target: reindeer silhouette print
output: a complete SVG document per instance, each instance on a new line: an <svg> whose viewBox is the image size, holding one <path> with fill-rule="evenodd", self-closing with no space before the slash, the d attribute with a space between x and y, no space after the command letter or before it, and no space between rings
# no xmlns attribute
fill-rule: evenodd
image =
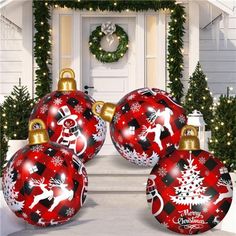
<svg viewBox="0 0 236 236"><path fill-rule="evenodd" d="M161 151L163 148L160 137L161 136L161 132L164 131L163 125L162 127L160 124L158 124L154 127L149 127L143 126L143 131L140 135L141 140L142 139L145 139L148 134L151 133L155 133L154 140L158 145Z"/></svg>
<svg viewBox="0 0 236 236"><path fill-rule="evenodd" d="M215 200L213 204L215 205L219 203L221 201L226 198L231 198L232 196L233 187L232 184L231 180L226 180L222 178L221 177L218 181L217 186L222 186L226 187L227 191L228 192L222 193L220 193L218 198Z"/></svg>
<svg viewBox="0 0 236 236"><path fill-rule="evenodd" d="M55 179L51 178L49 183L49 187L46 183L45 185L44 182L45 178L43 178L39 180L31 179L30 184L32 186L40 187L43 192L42 193L35 196L34 195L34 199L32 203L29 207L31 209L42 200L47 199L50 201L50 200L54 199L53 203L48 211L50 212L54 211L53 210L61 201L69 199L67 200L71 201L73 198L74 194L73 190L69 190L66 188L68 185L64 183L65 182L58 179ZM54 187L61 188L61 192L60 195L56 196L54 196L54 193L52 189Z"/></svg>
<svg viewBox="0 0 236 236"><path fill-rule="evenodd" d="M53 187L61 188L61 194L57 196L54 196L54 201L52 205L48 211L50 212L54 211L53 210L61 201L69 199L67 200L71 201L73 198L74 194L73 190L68 190L67 188L68 184L65 184L64 181L57 179L50 178L50 185L51 189Z"/></svg>
<svg viewBox="0 0 236 236"><path fill-rule="evenodd" d="M53 191L46 188L47 184L44 184L44 182L45 178L43 178L39 180L31 179L30 182L30 186L34 187L32 186L39 187L42 191L42 193L38 195L34 196L34 199L32 203L29 207L31 210L37 203L38 205L38 202L44 199L46 199L51 200L53 197Z"/></svg>
<svg viewBox="0 0 236 236"><path fill-rule="evenodd" d="M173 136L173 134L174 134L170 123L170 119L173 114L173 112L170 108L166 107L165 107L164 111L161 112L159 108L155 113L154 111L148 119L148 121L152 124L154 124L157 118L161 116L164 120L163 125L164 128L165 126L168 130L171 136Z"/></svg>

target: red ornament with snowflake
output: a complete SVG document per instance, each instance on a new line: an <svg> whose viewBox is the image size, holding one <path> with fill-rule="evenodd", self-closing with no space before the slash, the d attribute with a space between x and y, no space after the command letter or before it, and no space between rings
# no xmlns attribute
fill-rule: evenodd
<svg viewBox="0 0 236 236"><path fill-rule="evenodd" d="M101 117L110 123L110 132L112 140L116 148L122 156L131 162L141 166L153 166L158 162L159 157L163 157L174 151L180 139L180 130L186 123L186 118L184 109L172 99L170 95L164 91L157 89L142 88L131 92L124 97L115 105L110 103L96 102L93 106L93 112ZM97 112L97 107L99 108Z"/></svg>
<svg viewBox="0 0 236 236"><path fill-rule="evenodd" d="M29 145L25 146L17 152L13 156L8 163L4 171L2 183L4 197L9 207L17 216L22 218L31 224L39 226L47 226L61 224L66 222L72 218L79 210L83 204L86 198L88 182L86 170L83 164L72 151L56 143L50 142L42 121L37 120L32 120L31 124L39 124L43 127L29 131Z"/></svg>
<svg viewBox="0 0 236 236"><path fill-rule="evenodd" d="M92 105L95 101L92 97L80 91L76 90L76 86L74 78L74 72L70 69L64 69L61 73L58 85L58 90L48 94L39 101L34 108L30 117L30 120L37 118L42 119L46 124L49 135L51 141L59 143L72 150L84 163L93 158L100 150L105 140L106 132L106 124L101 118L93 114L91 110ZM68 73L72 76L68 79L63 76Z"/></svg>
<svg viewBox="0 0 236 236"><path fill-rule="evenodd" d="M146 192L147 192L147 200L151 207L152 213L159 222L172 231L183 234L195 234L207 231L214 227L224 218L230 207L232 199L232 182L229 174L225 166L215 157L211 154L198 148L193 148L193 150L185 150L189 148L188 143L183 150L177 150L168 156L160 160L158 164L153 169L148 180Z"/></svg>

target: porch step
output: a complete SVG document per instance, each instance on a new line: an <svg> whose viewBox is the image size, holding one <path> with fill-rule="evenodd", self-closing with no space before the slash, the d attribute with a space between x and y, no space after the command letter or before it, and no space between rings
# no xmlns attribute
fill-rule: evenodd
<svg viewBox="0 0 236 236"><path fill-rule="evenodd" d="M148 167L149 168L141 167L137 166L129 162L120 156L98 156L93 160L85 164L87 169L89 182L88 189L89 192L145 192L145 186L149 175L152 168Z"/></svg>

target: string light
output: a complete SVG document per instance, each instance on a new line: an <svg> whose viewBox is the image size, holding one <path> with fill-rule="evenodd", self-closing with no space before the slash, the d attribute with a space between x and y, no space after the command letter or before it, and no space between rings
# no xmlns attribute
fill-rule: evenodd
<svg viewBox="0 0 236 236"><path fill-rule="evenodd" d="M45 2L45 6L48 6L48 4L49 3Z"/></svg>
<svg viewBox="0 0 236 236"><path fill-rule="evenodd" d="M44 22L40 22L41 25L44 25Z"/></svg>
<svg viewBox="0 0 236 236"><path fill-rule="evenodd" d="M118 3L114 2L114 6L117 6L117 4Z"/></svg>

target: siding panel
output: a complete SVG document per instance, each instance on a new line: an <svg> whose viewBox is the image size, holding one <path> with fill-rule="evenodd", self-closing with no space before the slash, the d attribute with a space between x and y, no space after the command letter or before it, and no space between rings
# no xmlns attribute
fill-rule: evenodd
<svg viewBox="0 0 236 236"><path fill-rule="evenodd" d="M236 16L230 16L229 18L228 39L226 44L224 39L223 22L219 23L221 28L220 33L219 47L217 49L217 43L212 33L210 27L207 31L205 30L200 30L200 61L202 65L204 71L208 78L208 83L209 87L213 93L214 96L217 97L221 94L226 94L226 88L231 85L234 89L231 94L235 93L236 87Z"/></svg>

